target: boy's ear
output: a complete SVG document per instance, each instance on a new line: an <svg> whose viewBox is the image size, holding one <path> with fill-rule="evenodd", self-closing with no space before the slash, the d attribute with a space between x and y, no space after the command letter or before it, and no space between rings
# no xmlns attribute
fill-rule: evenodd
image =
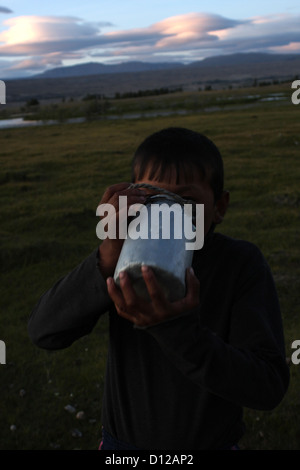
<svg viewBox="0 0 300 470"><path fill-rule="evenodd" d="M213 220L215 224L219 224L223 221L229 202L230 196L228 191L223 191L223 192L221 196L215 204L214 213L214 218Z"/></svg>

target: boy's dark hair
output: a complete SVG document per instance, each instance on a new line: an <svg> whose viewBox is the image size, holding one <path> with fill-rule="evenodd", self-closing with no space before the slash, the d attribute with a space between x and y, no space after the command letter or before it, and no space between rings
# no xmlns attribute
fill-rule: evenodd
<svg viewBox="0 0 300 470"><path fill-rule="evenodd" d="M166 170L171 166L175 167L178 181L180 172L184 172L192 167L197 168L205 179L207 177L214 194L215 200L219 199L223 191L224 177L223 161L220 152L214 143L205 136L197 132L183 128L171 127L157 132L149 136L140 144L135 153L132 162L132 182L142 179L146 173L149 178L159 181L163 180Z"/></svg>

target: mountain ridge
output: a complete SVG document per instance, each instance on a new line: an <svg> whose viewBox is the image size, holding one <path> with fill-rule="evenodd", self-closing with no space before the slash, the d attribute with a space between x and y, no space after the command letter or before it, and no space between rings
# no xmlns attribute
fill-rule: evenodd
<svg viewBox="0 0 300 470"><path fill-rule="evenodd" d="M65 66L51 69L35 75L29 78L49 78L78 77L94 75L102 75L118 73L118 74L127 73L142 72L164 70L213 67L226 66L237 66L244 65L274 63L278 61L282 61L286 62L299 59L299 54L280 54L258 53L237 53L235 54L209 57L202 60L193 62L186 64L179 62L153 62L133 61L123 62L116 64L105 64L98 62L89 62L82 64L78 64L70 66Z"/></svg>
<svg viewBox="0 0 300 470"><path fill-rule="evenodd" d="M127 73L160 70L168 70L170 69L184 67L184 64L177 62L174 63L170 62L155 63L138 61L129 61L127 62L123 62L116 64L106 64L95 62L89 62L82 64L55 68L33 76L32 78L55 78L68 77L109 74L116 73Z"/></svg>
<svg viewBox="0 0 300 470"><path fill-rule="evenodd" d="M88 95L100 95L108 97L112 97L119 93L123 94L140 90L151 90L165 88L170 90L179 89L186 91L193 91L203 89L209 86L213 89L231 87L250 86L254 83L281 81L295 80L300 74L300 55L294 54L284 55L247 53L207 58L201 61L179 66L175 68L177 64L173 63L171 68L153 70L133 71L135 63L131 63L129 72L96 74L80 76L49 77L44 75L32 78L5 80L7 93L7 104L17 103L21 104L33 98L46 102L54 102L65 98L80 99ZM122 64L118 64L120 69Z"/></svg>

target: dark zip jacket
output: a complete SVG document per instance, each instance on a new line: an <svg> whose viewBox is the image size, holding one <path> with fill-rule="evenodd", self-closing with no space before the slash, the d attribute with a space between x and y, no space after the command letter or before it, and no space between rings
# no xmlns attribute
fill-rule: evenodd
<svg viewBox="0 0 300 470"><path fill-rule="evenodd" d="M258 248L249 242L233 239L214 232L206 241L202 249L194 253L193 269L200 282L199 307L180 316L151 327L138 328L118 315L108 295L105 282L97 266L98 249L42 296L32 312L28 327L30 337L37 346L50 350L66 348L81 336L90 333L101 316L109 313L109 345L103 402L102 423L107 432L115 438L140 449L153 450L182 450L221 449L237 443L244 433L243 407L261 410L270 410L277 406L285 395L289 381L289 371L286 361L281 315L276 291L271 273L265 259Z"/></svg>

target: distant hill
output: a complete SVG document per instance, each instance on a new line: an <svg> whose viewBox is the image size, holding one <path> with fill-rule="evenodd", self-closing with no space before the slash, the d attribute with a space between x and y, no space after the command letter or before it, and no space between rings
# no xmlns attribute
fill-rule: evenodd
<svg viewBox="0 0 300 470"><path fill-rule="evenodd" d="M29 78L53 78L76 77L81 77L94 75L132 73L169 70L178 69L187 69L192 67L202 68L227 66L228 67L236 67L245 66L274 64L277 62L289 62L299 60L300 56L296 54L278 54L256 53L236 53L238 54L225 55L206 58L200 61L196 61L185 65L179 62L169 62L155 63L134 61L128 62L124 62L117 64L106 64L95 62L90 62L82 64L70 66L66 66L52 69Z"/></svg>
<svg viewBox="0 0 300 470"><path fill-rule="evenodd" d="M272 54L244 53L214 57L184 65L180 63L162 63L130 62L113 65L90 63L50 70L38 76L20 79L5 80L7 93L7 106L14 103L22 104L28 100L35 98L39 100L50 101L68 98L80 99L88 94L95 94L113 97L117 93L124 93L163 88L174 89L180 88L186 91L192 91L202 89L209 85L214 89L218 88L242 86L250 86L255 82L262 81L267 82L287 80L293 80L300 75L300 54Z"/></svg>
<svg viewBox="0 0 300 470"><path fill-rule="evenodd" d="M150 71L161 70L168 70L185 66L181 63L151 63L135 61L109 65L95 62L91 62L77 65L55 68L47 71L30 78L54 78L83 76L96 75L120 73L126 73Z"/></svg>
<svg viewBox="0 0 300 470"><path fill-rule="evenodd" d="M257 53L237 53L235 54L218 56L210 57L206 58L201 61L197 61L189 65L192 66L202 67L221 66L236 66L258 64L265 64L279 62L288 62L288 61L300 59L300 55L296 54L279 54Z"/></svg>

